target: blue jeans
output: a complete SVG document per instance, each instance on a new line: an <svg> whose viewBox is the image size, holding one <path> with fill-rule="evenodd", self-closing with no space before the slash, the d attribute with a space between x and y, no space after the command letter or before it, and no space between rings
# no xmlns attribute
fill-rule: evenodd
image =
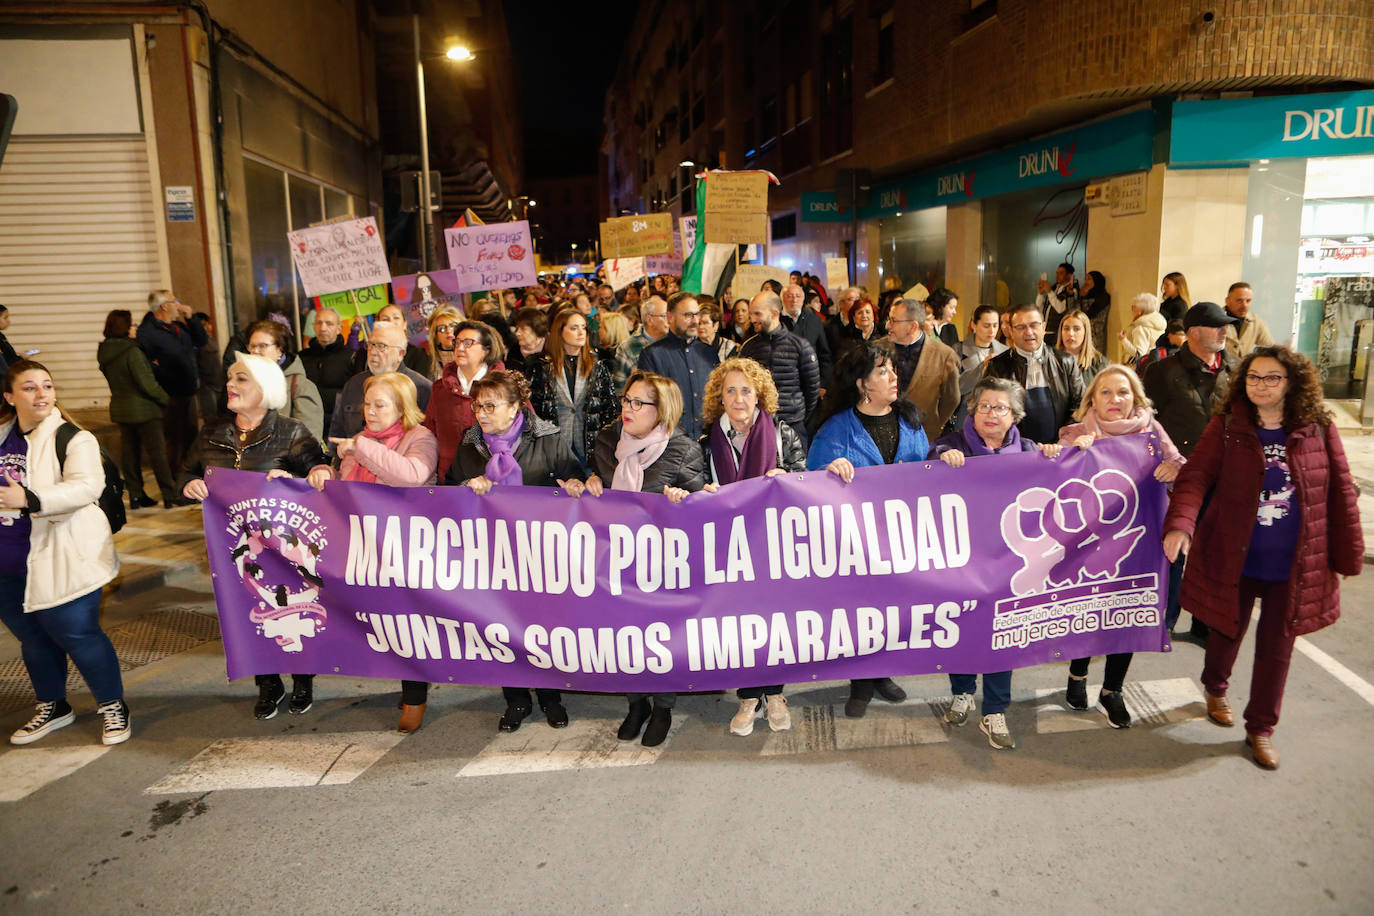
<svg viewBox="0 0 1374 916"><path fill-rule="evenodd" d="M115 650L99 624L101 590L97 589L58 606L30 613L22 611L27 575L0 575L0 619L20 642L24 662L39 702L65 700L68 656L77 667L98 703L121 699L123 695L122 678Z"/></svg>
<svg viewBox="0 0 1374 916"><path fill-rule="evenodd" d="M1005 712L1010 702L1012 671L983 674L984 696L982 706L982 715L991 715ZM952 693L957 694L975 694L977 676L973 674L953 674L949 675Z"/></svg>

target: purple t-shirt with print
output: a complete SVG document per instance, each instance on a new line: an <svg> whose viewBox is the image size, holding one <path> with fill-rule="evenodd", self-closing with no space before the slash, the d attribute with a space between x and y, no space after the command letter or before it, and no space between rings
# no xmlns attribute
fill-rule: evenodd
<svg viewBox="0 0 1374 916"><path fill-rule="evenodd" d="M1265 468L1256 521L1252 534L1243 573L1247 577L1268 581L1283 581L1288 579L1293 565L1301 521L1299 504L1287 461L1286 434L1282 429L1260 429L1256 430L1263 449Z"/></svg>
<svg viewBox="0 0 1374 916"><path fill-rule="evenodd" d="M31 521L27 515L17 515L14 511L0 510L0 575L19 575L27 572L27 557L30 547ZM17 423L12 423L8 434L0 444L0 474L7 474L9 479L26 484L28 441L20 434Z"/></svg>

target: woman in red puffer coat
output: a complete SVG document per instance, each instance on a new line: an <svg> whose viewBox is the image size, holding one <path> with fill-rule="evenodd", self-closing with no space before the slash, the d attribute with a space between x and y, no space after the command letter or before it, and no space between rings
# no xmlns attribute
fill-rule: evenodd
<svg viewBox="0 0 1374 916"><path fill-rule="evenodd" d="M1339 617L1339 575L1357 575L1362 567L1364 549L1355 488L1337 431L1324 405L1316 370L1306 358L1285 347L1260 347L1242 361L1228 399L1208 425L1178 479L1164 524L1164 551L1172 562L1181 551L1190 555L1181 590L1181 604L1210 628L1202 677L1210 720L1227 727L1235 723L1227 697L1228 681L1257 598L1261 602L1250 700L1244 712L1248 743L1258 766L1275 770L1280 758L1272 743L1295 637L1329 626Z"/></svg>

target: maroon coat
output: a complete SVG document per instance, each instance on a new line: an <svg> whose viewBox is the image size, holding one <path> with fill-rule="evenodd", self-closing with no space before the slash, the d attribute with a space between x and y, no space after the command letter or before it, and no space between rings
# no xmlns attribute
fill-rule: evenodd
<svg viewBox="0 0 1374 916"><path fill-rule="evenodd" d="M1239 631L1238 588L1257 514L1264 472L1264 456L1253 422L1242 409L1211 419L1175 484L1163 531L1181 530L1193 537L1180 596L1181 606L1208 625L1234 638ZM1287 438L1287 458L1301 513L1301 525L1293 569L1289 574L1285 629L1291 637L1309 633L1334 623L1339 618L1339 574L1357 575L1362 568L1364 549L1356 492L1336 427L1310 423L1291 432ZM1196 517L1208 491L1214 494L1200 523Z"/></svg>
<svg viewBox="0 0 1374 916"><path fill-rule="evenodd" d="M423 425L436 435L439 444L437 474L438 481L444 480L467 428L475 422L471 396L463 393L462 387L457 377L457 362L451 362L445 366L439 380L434 383L426 410ZM504 364L499 360L495 365L488 368L488 372L504 370Z"/></svg>

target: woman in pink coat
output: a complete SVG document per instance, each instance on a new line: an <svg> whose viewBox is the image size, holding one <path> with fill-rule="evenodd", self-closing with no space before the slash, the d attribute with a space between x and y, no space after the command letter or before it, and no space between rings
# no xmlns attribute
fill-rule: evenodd
<svg viewBox="0 0 1374 916"><path fill-rule="evenodd" d="M373 482L391 486L422 486L435 483L438 458L438 439L421 424L425 416L417 404L417 392L414 382L404 374L393 372L371 376L364 384L363 416L366 428L352 438L330 438L341 461L338 471L339 480ZM428 683L404 680L402 684L401 716L398 730L403 733L413 732L421 726L427 700Z"/></svg>

